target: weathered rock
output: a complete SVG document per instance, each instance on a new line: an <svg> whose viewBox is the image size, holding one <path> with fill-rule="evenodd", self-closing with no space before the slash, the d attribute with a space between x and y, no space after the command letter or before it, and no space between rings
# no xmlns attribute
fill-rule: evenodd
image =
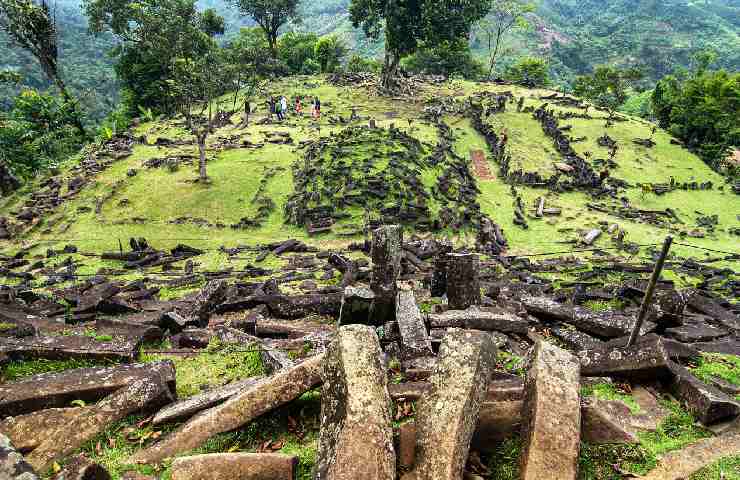
<svg viewBox="0 0 740 480"><path fill-rule="evenodd" d="M132 362L138 354L137 345L138 341L133 341L126 339L114 339L110 341L99 341L91 337L79 335L68 335L66 336L48 336L17 338L6 338L0 337L0 352L5 354L12 359L38 359L61 360L74 358L101 361L109 360L127 362Z"/></svg>
<svg viewBox="0 0 740 480"><path fill-rule="evenodd" d="M390 225L376 229L373 233L371 256L372 256L372 274L370 287L375 295L372 305L370 317L373 323L378 325L394 320L396 295L397 295L397 281L401 271L401 260L403 252L402 227L395 225Z"/></svg>
<svg viewBox="0 0 740 480"><path fill-rule="evenodd" d="M452 310L464 310L474 305L480 305L481 301L480 285L479 280L479 256L475 254L460 254L452 253L447 255L447 293L449 308Z"/></svg>
<svg viewBox="0 0 740 480"><path fill-rule="evenodd" d="M406 359L432 355L432 347L421 312L416 302L413 291L399 291L396 303L396 317L400 335L400 344L402 356Z"/></svg>
<svg viewBox="0 0 740 480"><path fill-rule="evenodd" d="M171 361L161 361L147 364L136 364L111 367L99 367L68 370L63 372L45 373L29 377L14 383L0 384L0 418L7 416L14 416L45 409L59 407L67 407L73 400L82 400L89 403L97 401L127 385L142 379L156 376L161 377L168 386L171 392L175 392L175 370Z"/></svg>
<svg viewBox="0 0 740 480"><path fill-rule="evenodd" d="M27 461L39 471L45 471L51 466L53 462L70 454L102 431L112 423L120 420L133 413L150 411L173 401L174 397L160 377L150 377L135 382L121 389L94 406L84 407L80 415L63 425L53 432L44 432L44 441L27 456Z"/></svg>
<svg viewBox="0 0 740 480"><path fill-rule="evenodd" d="M176 458L172 465L172 480L219 480L223 479L244 480L294 480L297 474L298 458L294 456L272 453L220 453L214 454L200 455Z"/></svg>
<svg viewBox="0 0 740 480"><path fill-rule="evenodd" d="M546 321L556 321L571 324L579 330L604 338L614 338L629 335L635 323L635 319L629 316L608 312L596 313L584 308L559 303L549 298L526 295L522 295L520 300L529 314ZM645 322L641 330L641 336L655 329L655 323Z"/></svg>
<svg viewBox="0 0 740 480"><path fill-rule="evenodd" d="M704 383L698 379L685 368L671 361L668 366L673 376L669 384L672 392L703 425L710 425L725 420L734 418L740 414L740 404L719 389Z"/></svg>
<svg viewBox="0 0 740 480"><path fill-rule="evenodd" d="M702 352L713 353L718 353L736 355L740 356L740 340L727 338L711 342L700 342L692 344L692 347Z"/></svg>
<svg viewBox="0 0 740 480"><path fill-rule="evenodd" d="M528 322L524 319L506 311L494 312L480 309L474 306L465 310L449 310L440 314L432 314L428 315L429 323L432 328L448 328L455 327L479 330L526 334L529 326Z"/></svg>
<svg viewBox="0 0 740 480"><path fill-rule="evenodd" d="M0 433L0 477L4 480L39 480L39 477L36 475L32 466L24 460L23 456L14 448L9 439Z"/></svg>
<svg viewBox="0 0 740 480"><path fill-rule="evenodd" d="M155 425L185 420L202 411L221 404L240 392L255 385L261 379L257 378L248 378L206 391L206 392L187 398L166 406L159 411L152 420L152 424Z"/></svg>
<svg viewBox="0 0 740 480"><path fill-rule="evenodd" d="M412 469L415 463L416 453L416 426L414 421L410 421L400 425L397 445L398 459L398 466L401 471L408 471Z"/></svg>
<svg viewBox="0 0 740 480"><path fill-rule="evenodd" d="M102 334L126 337L134 341L138 344L146 342L156 342L162 340L164 333L159 327L140 323L129 322L111 318L97 318L96 321L95 329L98 334Z"/></svg>
<svg viewBox="0 0 740 480"><path fill-rule="evenodd" d="M712 299L704 296L697 292L687 294L687 304L694 310L713 318L718 323L723 327L733 332L740 332L740 318L720 305Z"/></svg>
<svg viewBox="0 0 740 480"><path fill-rule="evenodd" d="M52 477L52 480L110 480L111 477L108 471L101 465L92 461L83 454L79 454L72 458L64 467L61 471Z"/></svg>
<svg viewBox="0 0 740 480"><path fill-rule="evenodd" d="M321 383L321 370L324 357L320 355L307 360L290 370L280 372L273 377L267 378L251 387L244 390L223 404L203 412L186 423L158 443L149 448L139 452L128 460L132 463L157 463L164 459L198 447L214 435L233 430L250 422L261 415L289 402Z"/></svg>
<svg viewBox="0 0 740 480"><path fill-rule="evenodd" d="M418 480L448 479L461 480L481 405L485 398L496 361L496 350L490 335L480 332L451 329L440 347L439 358L431 378L432 390L418 405L416 463L414 471Z"/></svg>
<svg viewBox="0 0 740 480"><path fill-rule="evenodd" d="M590 349L599 348L603 346L604 342L585 333L579 331L570 325L564 324L559 324L550 328L550 331L554 337L561 341L565 346L574 351L578 351Z"/></svg>
<svg viewBox="0 0 740 480"><path fill-rule="evenodd" d="M321 423L321 427L315 479L350 479L357 478L394 480L396 473L396 460L393 445L387 377L381 361L382 354L377 336L371 327L358 325L341 327L336 338L330 345L324 362Z"/></svg>
<svg viewBox="0 0 740 480"><path fill-rule="evenodd" d="M665 329L666 335L670 336L681 342L690 343L710 341L727 336L729 333L727 330L709 325L703 324L685 324L681 326L672 328Z"/></svg>
<svg viewBox="0 0 740 480"><path fill-rule="evenodd" d="M285 369L291 369L295 364L286 353L277 349L268 347L262 347L260 350L260 354L263 366L267 375L271 375Z"/></svg>
<svg viewBox="0 0 740 480"><path fill-rule="evenodd" d="M340 325L359 324L368 324L370 317L370 311L375 295L370 288L358 285L356 286L346 286L343 293L341 306L340 321Z"/></svg>
<svg viewBox="0 0 740 480"><path fill-rule="evenodd" d="M228 285L225 280L212 280L206 284L200 292L196 296L190 308L186 312L181 312L186 317L197 321L200 326L205 326L211 313L215 309L219 302L224 299Z"/></svg>
<svg viewBox="0 0 740 480"><path fill-rule="evenodd" d="M720 436L701 440L683 449L667 453L660 458L657 467L641 478L645 480L683 480L689 478L695 473L703 468L712 464L724 457L735 455L740 451L740 427L736 421L734 427L726 433Z"/></svg>
<svg viewBox="0 0 740 480"><path fill-rule="evenodd" d="M684 313L687 303L686 295L674 289L662 289L655 292L650 308L648 318L662 328L679 326L682 322Z"/></svg>
<svg viewBox="0 0 740 480"><path fill-rule="evenodd" d="M582 351L578 353L581 363L581 374L585 376L613 376L637 379L644 378L653 379L667 376L670 356L662 340L656 337L654 341L639 343L631 347L607 347Z"/></svg>
<svg viewBox="0 0 740 480"><path fill-rule="evenodd" d="M690 346L668 338L658 336L657 334L653 333L637 337L636 344L650 343L654 343L660 338L668 353L670 358L675 361L687 361L695 359L699 356L699 352ZM628 343L629 337L625 336L605 342L603 346L606 348L615 347L623 347Z"/></svg>
<svg viewBox="0 0 740 480"><path fill-rule="evenodd" d="M583 399L581 409L582 425L581 429L583 441L594 444L630 443L634 444L639 442L636 432L626 421L631 415L629 408L622 402L602 400L594 397Z"/></svg>
<svg viewBox="0 0 740 480"><path fill-rule="evenodd" d="M525 396L523 412L525 420L522 431L523 444L521 478L525 480L536 480L544 478L573 479L577 478L581 427L581 416L579 395L580 383L579 363L576 357L564 350L540 340L535 345L532 360L525 383Z"/></svg>
<svg viewBox="0 0 740 480"><path fill-rule="evenodd" d="M13 417L8 417L0 422L0 434L6 435L11 441L18 451L24 452L28 452L38 447L45 439L41 434L43 432L54 432L66 425L70 424L84 412L84 408L53 408Z"/></svg>
<svg viewBox="0 0 740 480"><path fill-rule="evenodd" d="M582 239L582 243L587 246L592 245L603 233L601 229L594 229L589 231L584 235Z"/></svg>

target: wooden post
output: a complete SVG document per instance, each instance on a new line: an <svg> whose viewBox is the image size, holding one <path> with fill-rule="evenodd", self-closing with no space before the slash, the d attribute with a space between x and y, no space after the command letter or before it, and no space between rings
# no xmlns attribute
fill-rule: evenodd
<svg viewBox="0 0 740 480"><path fill-rule="evenodd" d="M631 333L627 346L629 347L634 345L639 335L640 330L643 324L649 308L657 282L659 279L667 256L673 241L672 237L668 235L665 240L661 254L656 264L648 285L638 316L636 323Z"/></svg>

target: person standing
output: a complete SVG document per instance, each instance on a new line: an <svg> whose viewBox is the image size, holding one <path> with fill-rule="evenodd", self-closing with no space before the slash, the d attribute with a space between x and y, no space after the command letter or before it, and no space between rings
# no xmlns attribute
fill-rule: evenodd
<svg viewBox="0 0 740 480"><path fill-rule="evenodd" d="M278 98L275 105L276 113L279 122L283 120L282 106L282 103Z"/></svg>
<svg viewBox="0 0 740 480"><path fill-rule="evenodd" d="M301 100L299 96L296 96L295 101L295 109L296 115L301 116L302 116L302 105Z"/></svg>
<svg viewBox="0 0 740 480"><path fill-rule="evenodd" d="M314 118L315 120L319 120L320 119L321 111L321 103L319 98L315 96L314 101L313 110L314 114Z"/></svg>
<svg viewBox="0 0 740 480"><path fill-rule="evenodd" d="M283 119L285 119L285 117L288 112L288 104L287 99L285 96L281 96L280 100L281 106L281 110Z"/></svg>
<svg viewBox="0 0 740 480"><path fill-rule="evenodd" d="M268 101L268 109L270 121L272 121L272 117L276 112L276 103L275 98L271 96Z"/></svg>

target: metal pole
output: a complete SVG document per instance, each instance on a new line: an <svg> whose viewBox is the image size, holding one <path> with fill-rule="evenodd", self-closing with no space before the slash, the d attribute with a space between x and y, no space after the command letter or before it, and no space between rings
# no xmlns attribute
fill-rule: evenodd
<svg viewBox="0 0 740 480"><path fill-rule="evenodd" d="M656 264L648 285L638 316L636 323L632 331L628 342L627 347L633 346L638 338L640 330L642 326L652 299L656 285L660 277L667 256L673 241L672 236L667 236L665 240L661 254Z"/></svg>

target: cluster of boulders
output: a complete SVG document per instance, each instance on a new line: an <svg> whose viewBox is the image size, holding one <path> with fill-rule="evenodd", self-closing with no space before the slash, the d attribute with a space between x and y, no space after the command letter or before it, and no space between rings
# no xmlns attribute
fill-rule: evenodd
<svg viewBox="0 0 740 480"><path fill-rule="evenodd" d="M715 455L736 444L736 430L718 426L740 415L740 405L732 398L738 388L715 378L710 385L699 380L685 366L703 352L740 353L738 308L713 296L708 290L677 291L670 283L661 283L635 345L627 344L646 285L638 276L651 270L650 265L614 264L610 267L636 279L620 287L595 287L593 275L568 290L537 274L579 265L576 259L532 261L500 256L491 261L432 238L404 240L400 226L381 226L366 244L356 246L371 259L315 249L293 239L256 248L223 249L229 256L258 251L257 262L275 254L288 258L293 274L278 275L257 267L245 274L271 279L253 283L212 277L200 291L181 300L160 301L144 281L125 285L93 279L57 292L57 300L15 289L5 290L0 307L0 320L13 326L0 330L0 363L10 360L79 358L123 363L113 367L93 367L34 376L0 387L0 472L16 472L9 479L30 478L69 456L111 424L133 414L152 414L153 425L181 423L175 430L133 454L127 464L158 463L198 447L218 433L233 431L322 384L322 410L315 478L452 478L476 473L469 460L487 452L495 442L519 431L523 439L522 478L576 478L580 439L595 443L637 443L637 432L657 428L657 420L633 414L621 403L580 397L581 386L596 378L598 382L633 383L649 399L666 391L681 401L700 422L721 432L725 445ZM197 351L214 341L259 350L265 370L265 377L242 379L177 401L174 368L170 362L136 363L142 344L169 337L172 348ZM293 479L298 459L282 454L222 454L182 457L173 464L173 479L220 478L224 475L251 475L255 478ZM340 272L340 284L323 288L303 282L308 293L286 293L280 284L299 281L301 272L321 272ZM136 239L118 261L135 262L153 255L147 242ZM527 358L520 366L523 377L501 370L501 352ZM71 469L101 471L85 457L74 457L60 474L71 476ZM617 300L626 305L618 310L593 311L587 302ZM708 277L715 273L711 266L687 264L683 267ZM170 254L184 260L198 252L183 246ZM417 403L413 416L408 402Z"/></svg>

